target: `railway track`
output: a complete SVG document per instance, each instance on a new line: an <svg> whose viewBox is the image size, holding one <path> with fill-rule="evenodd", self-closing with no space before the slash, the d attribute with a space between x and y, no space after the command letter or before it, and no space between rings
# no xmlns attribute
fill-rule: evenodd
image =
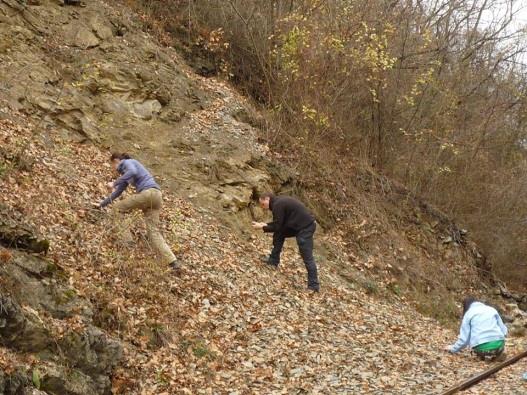
<svg viewBox="0 0 527 395"><path fill-rule="evenodd" d="M442 393L441 395L451 395L467 389L484 380L502 369L515 363L525 357L527 357L527 350L523 350L525 351L519 353L512 357L500 363L495 365L488 369L472 377L465 381L459 383Z"/></svg>

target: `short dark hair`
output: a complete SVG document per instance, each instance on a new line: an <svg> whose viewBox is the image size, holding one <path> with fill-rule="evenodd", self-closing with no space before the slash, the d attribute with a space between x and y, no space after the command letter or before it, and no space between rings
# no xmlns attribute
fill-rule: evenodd
<svg viewBox="0 0 527 395"><path fill-rule="evenodd" d="M274 194L270 192L265 192L261 194L258 197L259 200L266 199L266 198L270 198L274 197Z"/></svg>
<svg viewBox="0 0 527 395"><path fill-rule="evenodd" d="M469 296L464 299L462 303L463 303L463 317L473 303L477 300L473 297Z"/></svg>
<svg viewBox="0 0 527 395"><path fill-rule="evenodd" d="M114 161L114 160L118 159L118 160L131 159L131 157L129 154L125 153L117 153L115 152L111 154L110 161Z"/></svg>

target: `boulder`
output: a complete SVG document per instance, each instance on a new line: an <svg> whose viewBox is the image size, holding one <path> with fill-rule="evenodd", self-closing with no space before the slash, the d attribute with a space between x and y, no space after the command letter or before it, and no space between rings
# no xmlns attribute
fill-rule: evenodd
<svg viewBox="0 0 527 395"><path fill-rule="evenodd" d="M515 337L522 337L526 335L527 331L527 321L525 320L515 320L509 327L509 335Z"/></svg>
<svg viewBox="0 0 527 395"><path fill-rule="evenodd" d="M222 207L231 211L236 212L247 208L251 201L252 191L251 187L247 185L239 185L236 187L225 187L221 189L222 191L219 197L222 203Z"/></svg>
<svg viewBox="0 0 527 395"><path fill-rule="evenodd" d="M25 250L37 253L47 252L49 248L49 242L48 240L37 237L33 230L19 219L17 213L16 213L4 206L0 205L0 246Z"/></svg>
<svg viewBox="0 0 527 395"><path fill-rule="evenodd" d="M71 332L60 340L59 344L68 360L76 367L91 376L110 373L122 356L122 347L120 343L107 337L105 333L98 328L90 325L83 333Z"/></svg>
<svg viewBox="0 0 527 395"><path fill-rule="evenodd" d="M101 330L93 326L93 308L89 301L80 297L67 281L67 275L57 264L42 257L11 249L7 251L9 259L0 265L0 277L2 281L0 291L0 346L9 348L15 352L29 352L39 357L38 372L39 389L48 394L109 394L111 390L110 374L122 358L123 350L119 342L110 338ZM37 239L33 234L30 228L24 225L20 214L10 211L9 216L0 220L10 232L5 230L2 234L5 240L7 233L15 242L9 243L20 247L27 247L29 240ZM31 382L28 378L34 373L21 366L17 375L0 373L0 394L23 394L30 393ZM48 324L50 317L57 320L71 318L80 319L84 329L66 330L64 335L57 338L54 331L48 329L55 326Z"/></svg>
<svg viewBox="0 0 527 395"><path fill-rule="evenodd" d="M71 332L61 339L59 346L70 365L74 367L90 378L97 393L103 394L110 393L111 386L110 375L112 370L122 358L123 350L120 343L109 338L99 329L93 326L89 326L83 333Z"/></svg>
<svg viewBox="0 0 527 395"><path fill-rule="evenodd" d="M7 374L0 370L0 394L5 395L33 394L30 389L28 389L30 385L30 381L26 373L22 369L18 369L11 373ZM40 394L34 394L37 395L42 395Z"/></svg>
<svg viewBox="0 0 527 395"><path fill-rule="evenodd" d="M65 277L64 272L54 263L30 255L14 252L11 264L0 267L0 274L6 281L5 286L19 303L36 311L44 312L59 320L79 315L88 321L92 318L93 310L90 302L78 296L74 289L64 282L53 281L52 277Z"/></svg>
<svg viewBox="0 0 527 395"><path fill-rule="evenodd" d="M90 377L75 369L70 369L54 364L49 363L40 368L40 389L51 395L78 395L97 394L110 393L108 392L103 392L98 390L94 382Z"/></svg>
<svg viewBox="0 0 527 395"><path fill-rule="evenodd" d="M89 116L85 115L80 118L80 131L82 135L92 142L96 142L100 140L100 132L95 121Z"/></svg>
<svg viewBox="0 0 527 395"><path fill-rule="evenodd" d="M102 15L96 14L89 20L89 24L92 30L95 34L100 40L107 40L113 37L113 33L110 22L101 16Z"/></svg>
<svg viewBox="0 0 527 395"><path fill-rule="evenodd" d="M104 113L110 114L114 114L122 117L128 115L131 111L130 105L123 100L110 95L106 95L104 99L102 100L101 104L101 108Z"/></svg>
<svg viewBox="0 0 527 395"><path fill-rule="evenodd" d="M504 284L500 283L498 285L498 289L499 289L501 294L503 297L508 299L512 298L512 295L508 290Z"/></svg>
<svg viewBox="0 0 527 395"><path fill-rule="evenodd" d="M514 319L521 318L527 318L527 313L526 313L519 308L517 303L508 303L504 305L505 309L505 314L510 317Z"/></svg>
<svg viewBox="0 0 527 395"><path fill-rule="evenodd" d="M113 63L102 63L95 67L88 68L85 72L87 77L94 79L99 88L99 91L108 93L109 92L120 93L139 92L141 86L136 76L130 68Z"/></svg>
<svg viewBox="0 0 527 395"><path fill-rule="evenodd" d="M149 120L153 118L153 116L159 114L162 107L161 103L157 100L147 100L141 103L133 103L133 112L139 119Z"/></svg>
<svg viewBox="0 0 527 395"><path fill-rule="evenodd" d="M0 344L4 346L26 352L37 353L48 348L53 349L55 348L51 338L50 333L39 316L37 312L29 308L24 309L15 301L10 297L4 294L0 294L0 330Z"/></svg>
<svg viewBox="0 0 527 395"><path fill-rule="evenodd" d="M524 336L527 332L527 313L521 310L516 303L507 303L504 307L504 311L503 320L508 323L509 332L510 336Z"/></svg>
<svg viewBox="0 0 527 395"><path fill-rule="evenodd" d="M90 28L81 23L71 23L65 27L65 37L66 41L69 45L78 47L83 49L87 49L95 47L99 45L100 41L98 37L94 34Z"/></svg>
<svg viewBox="0 0 527 395"><path fill-rule="evenodd" d="M152 94L153 97L159 101L162 106L165 106L169 104L171 100L172 96L172 94L169 89L162 85L162 84L158 84L160 85L154 91Z"/></svg>

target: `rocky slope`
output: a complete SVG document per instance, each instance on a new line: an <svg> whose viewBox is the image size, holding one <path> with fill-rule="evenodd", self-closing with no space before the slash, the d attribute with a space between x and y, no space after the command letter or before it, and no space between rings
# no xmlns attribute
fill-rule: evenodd
<svg viewBox="0 0 527 395"><path fill-rule="evenodd" d="M485 291L480 272L487 268L483 257L452 222L424 203L410 200L402 189L374 175L356 170L357 186L351 206L357 223L351 229L337 226L317 239L323 293L312 297L304 292L305 272L292 244L287 246L283 267L273 272L258 263L258 255L269 248L268 237L248 231L248 219L264 216L250 201L256 189L291 190L297 176L279 163L257 136L262 121L251 106L223 82L194 75L173 50L164 48L142 31L140 18L111 3L90 0L85 8L62 7L59 1L32 1L0 0L0 203L16 222L17 236L2 229L1 281L0 338L0 392L37 391L55 394L124 393L129 394L216 393L407 393L412 394L435 393L456 381L481 369L480 363L467 356L445 356L441 350L456 334L414 311L413 304L429 315L447 319L458 312L452 301L460 292ZM183 276L176 278L152 256L139 216L131 216L127 225L114 224L108 214L89 208L104 195L104 183L113 176L107 162L109 148L128 151L150 166L165 190L164 232L186 265ZM132 226L138 242L133 250L119 243L120 226ZM30 247L48 256L35 256L19 250ZM320 215L324 209L311 200L310 204ZM513 339L510 352L520 345Z"/></svg>
<svg viewBox="0 0 527 395"><path fill-rule="evenodd" d="M131 16L97 2L88 2L87 8L61 7L54 1L41 1L38 6L26 6L14 0L2 1L3 21L0 25L0 51L3 60L0 69L2 95L8 107L39 116L39 128L79 141L87 140L137 153L159 174L172 176L167 180L174 189L184 189L185 195L203 200L220 200L222 206L235 211L248 205L253 188L269 180L268 174L254 166L255 158L263 148L255 144L255 129L242 120L251 119L249 107L227 89L190 75L177 54L163 49L139 29L138 23Z"/></svg>
<svg viewBox="0 0 527 395"><path fill-rule="evenodd" d="M39 239L27 230L27 226L13 218L17 215L4 207L0 209L0 232L2 244L10 249L2 249L0 272L0 344L12 351L27 356L22 362L14 362L0 354L0 363L4 369L0 374L0 393L23 393L28 386L34 386L46 393L110 393L111 383L109 376L112 370L122 358L122 345L93 325L93 305L84 298L78 296L76 290L67 283L67 276L63 269L51 260L30 254L32 252L42 252L42 245L47 247L48 241ZM32 379L27 378L30 370Z"/></svg>

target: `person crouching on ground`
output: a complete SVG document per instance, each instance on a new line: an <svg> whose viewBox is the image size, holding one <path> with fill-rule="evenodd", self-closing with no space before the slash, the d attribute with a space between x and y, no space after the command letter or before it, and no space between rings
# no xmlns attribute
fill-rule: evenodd
<svg viewBox="0 0 527 395"><path fill-rule="evenodd" d="M458 352L468 345L469 345L474 353L482 360L489 359L493 359L499 356L503 353L505 345L505 338L508 331L496 309L481 302L476 301L473 297L468 297L463 300L463 316L459 336L456 342L452 345L447 347L447 351L454 353Z"/></svg>
<svg viewBox="0 0 527 395"><path fill-rule="evenodd" d="M162 204L162 194L159 186L155 181L153 177L143 165L138 161L125 154L121 154L113 153L110 158L111 163L120 176L116 181L107 184L111 194L99 204L100 208L104 208L113 202L113 210L118 214L123 214L138 209L143 212L147 230L148 237L153 246L161 256L164 262L176 271L180 269L180 265L170 248L165 241L159 229L159 217ZM114 203L114 202L126 189L129 185L133 185L136 190L136 194Z"/></svg>
<svg viewBox="0 0 527 395"><path fill-rule="evenodd" d="M259 198L259 203L262 208L272 210L273 221L269 223L252 222L255 229L261 229L265 232L273 233L273 248L271 254L263 259L267 264L277 267L280 262L280 255L286 238L291 237L295 237L297 242L300 254L302 257L307 270L308 285L308 289L317 292L319 291L319 284L316 264L313 255L313 236L316 229L316 223L314 218L303 204L299 201L291 197L283 196L275 196L270 193L264 193Z"/></svg>

